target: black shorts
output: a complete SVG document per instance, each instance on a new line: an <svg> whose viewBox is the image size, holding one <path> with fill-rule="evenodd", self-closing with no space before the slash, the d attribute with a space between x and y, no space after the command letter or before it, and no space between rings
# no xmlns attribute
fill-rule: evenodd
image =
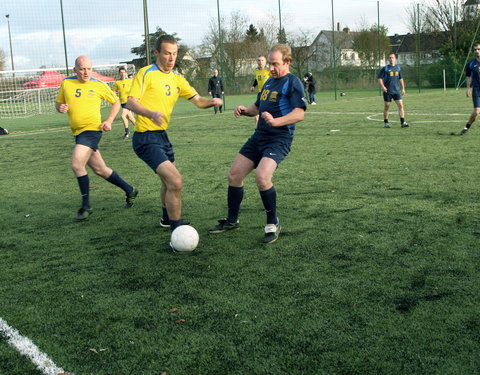
<svg viewBox="0 0 480 375"><path fill-rule="evenodd" d="M290 151L292 139L268 139L262 138L254 134L247 141L242 147L239 152L242 155L253 161L255 168L257 167L263 157L267 157L273 159L278 164L283 161Z"/></svg>
<svg viewBox="0 0 480 375"><path fill-rule="evenodd" d="M98 145L100 141L102 136L102 132L100 131L85 131L75 136L75 144L80 144L89 147L93 150L95 151L98 149Z"/></svg>
<svg viewBox="0 0 480 375"><path fill-rule="evenodd" d="M397 92L398 93L385 93L384 91L383 95L385 103L386 102L391 102L392 100L396 101L398 100L402 100L402 98L401 94Z"/></svg>
<svg viewBox="0 0 480 375"><path fill-rule="evenodd" d="M169 140L166 132L162 130L157 131L135 132L132 139L132 145L134 150L138 157L144 161L155 173L158 166L167 160L173 163L175 161L173 147Z"/></svg>

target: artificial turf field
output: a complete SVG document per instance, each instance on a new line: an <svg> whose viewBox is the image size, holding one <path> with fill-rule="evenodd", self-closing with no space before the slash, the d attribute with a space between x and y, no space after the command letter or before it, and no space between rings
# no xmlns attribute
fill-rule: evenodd
<svg viewBox="0 0 480 375"><path fill-rule="evenodd" d="M400 129L394 103L391 108L391 129L383 129L381 96L350 93L336 101L321 92L316 106L309 106L304 122L298 124L292 150L273 177L278 194L278 212L283 228L278 242L266 245L261 244L265 216L252 174L246 181L239 231L207 235L207 229L226 214L226 173L237 151L254 129L253 119L232 117L233 105L253 103L253 96L227 97L228 112L213 116L213 110L199 110L185 101L179 103L168 133L176 151L177 166L184 178L183 214L201 234L199 248L189 255L173 254L168 247L169 232L158 225L161 214L158 177L132 152L130 140L122 140L122 125L118 118L111 133L105 133L99 146L108 165L141 190L133 208L126 210L122 191L90 173L93 214L84 223L72 220L80 204L80 193L69 164L73 141L63 114L1 121L12 134L0 137L0 226L0 318L32 342L56 364L70 374L156 375L259 374L480 374L480 217L479 166L480 127L475 124L466 136L457 136L471 112L471 102L461 90L408 92L405 101L409 129ZM46 374L8 343L6 336L0 334L0 374L25 375Z"/></svg>

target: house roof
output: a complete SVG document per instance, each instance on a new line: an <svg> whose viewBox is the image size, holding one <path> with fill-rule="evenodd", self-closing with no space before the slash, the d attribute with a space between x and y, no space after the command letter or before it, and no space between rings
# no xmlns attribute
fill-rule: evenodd
<svg viewBox="0 0 480 375"><path fill-rule="evenodd" d="M335 42L336 46L345 49L352 49L354 36L358 33L357 32L345 31L336 31L334 32L330 30L321 30L317 36L312 44L315 44L323 33L331 45L333 42L333 37L335 37Z"/></svg>
<svg viewBox="0 0 480 375"><path fill-rule="evenodd" d="M392 52L401 53L416 52L417 34L408 34L400 35L396 34L392 36L389 36ZM437 51L441 49L445 42L445 34L420 34L420 39L419 39L421 51Z"/></svg>

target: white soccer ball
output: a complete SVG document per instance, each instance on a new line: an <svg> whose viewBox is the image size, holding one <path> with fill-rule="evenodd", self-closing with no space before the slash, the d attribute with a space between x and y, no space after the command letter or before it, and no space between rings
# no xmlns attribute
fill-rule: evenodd
<svg viewBox="0 0 480 375"><path fill-rule="evenodd" d="M198 233L195 228L189 225L181 225L174 230L171 235L171 245L174 250L178 252L189 252L194 250L197 246L199 241L199 237Z"/></svg>

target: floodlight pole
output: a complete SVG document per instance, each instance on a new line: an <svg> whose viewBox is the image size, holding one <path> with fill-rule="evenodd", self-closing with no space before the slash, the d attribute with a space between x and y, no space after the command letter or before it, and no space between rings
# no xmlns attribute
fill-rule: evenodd
<svg viewBox="0 0 480 375"><path fill-rule="evenodd" d="M378 69L380 72L381 66L380 45L380 16L379 5L379 1L377 1L377 44L378 64ZM383 95L382 94L382 91L380 85L379 87L379 96Z"/></svg>
<svg viewBox="0 0 480 375"><path fill-rule="evenodd" d="M149 32L148 19L147 0L143 0L143 4L144 22L145 43L146 55L146 65L150 65L150 49Z"/></svg>
<svg viewBox="0 0 480 375"><path fill-rule="evenodd" d="M62 25L63 37L64 50L65 58L65 62L67 77L69 74L68 61L67 54L66 39L64 22L63 3L63 2L64 1L60 0L61 14Z"/></svg>
<svg viewBox="0 0 480 375"><path fill-rule="evenodd" d="M7 18L8 31L9 39L10 52L11 60L12 71L16 70L15 69L14 64L13 53L11 37L11 33L9 19L10 15L8 14L4 16Z"/></svg>
<svg viewBox="0 0 480 375"><path fill-rule="evenodd" d="M224 89L226 85L224 78L223 54L223 44L222 40L223 38L221 29L220 12L219 0L217 0L217 10L218 30L219 43L220 59L220 69L221 79L224 84ZM225 95L223 95L223 109L226 110L226 104Z"/></svg>
<svg viewBox="0 0 480 375"><path fill-rule="evenodd" d="M278 0L279 19L279 36L283 35L282 34L282 24L281 7L280 0Z"/></svg>
<svg viewBox="0 0 480 375"><path fill-rule="evenodd" d="M337 91L336 72L336 66L335 45L335 32L334 11L334 7L333 0L331 0L332 20L332 52L333 72L333 76L334 92L335 100L337 100Z"/></svg>

